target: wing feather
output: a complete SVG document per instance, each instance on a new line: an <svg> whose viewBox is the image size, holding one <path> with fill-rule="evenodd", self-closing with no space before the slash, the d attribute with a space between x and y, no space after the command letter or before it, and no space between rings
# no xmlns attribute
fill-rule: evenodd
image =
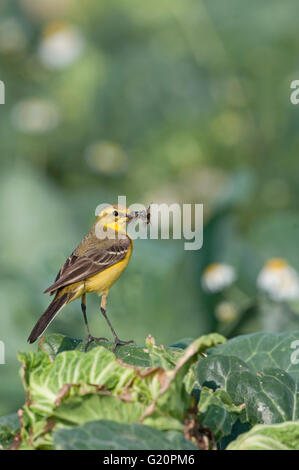
<svg viewBox="0 0 299 470"><path fill-rule="evenodd" d="M91 276L99 273L123 260L126 256L130 247L130 242L129 238L125 238L106 249L94 248L90 249L81 256L76 256L73 252L66 261L59 272L54 283L43 292L52 294L57 290L68 285L84 280Z"/></svg>

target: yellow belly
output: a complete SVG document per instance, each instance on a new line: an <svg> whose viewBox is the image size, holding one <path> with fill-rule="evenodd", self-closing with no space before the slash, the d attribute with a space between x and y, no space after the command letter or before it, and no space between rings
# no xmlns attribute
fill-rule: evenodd
<svg viewBox="0 0 299 470"><path fill-rule="evenodd" d="M101 295L107 292L120 276L128 264L132 253L132 241L131 246L126 256L123 260L99 273L88 278L84 281L77 282L65 287L60 291L59 296L63 295L65 293L72 293L73 295L70 300L70 302L80 297L85 293L95 292Z"/></svg>
<svg viewBox="0 0 299 470"><path fill-rule="evenodd" d="M85 292L95 292L100 295L109 290L110 288L116 281L120 276L129 263L130 254L128 254L126 258L120 262L115 265L110 267L104 271L88 278L85 282Z"/></svg>

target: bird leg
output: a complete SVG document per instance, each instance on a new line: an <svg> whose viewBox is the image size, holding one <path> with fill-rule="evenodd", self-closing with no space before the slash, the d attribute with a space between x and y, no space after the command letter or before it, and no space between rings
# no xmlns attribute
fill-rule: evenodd
<svg viewBox="0 0 299 470"><path fill-rule="evenodd" d="M106 293L102 295L101 304L101 308L100 306L101 312L106 320L112 333L114 337L114 341L113 352L115 351L117 346L120 345L126 345L134 342L133 340L125 341L119 339L106 313L107 297L107 293Z"/></svg>
<svg viewBox="0 0 299 470"><path fill-rule="evenodd" d="M83 294L81 300L81 307L83 314L84 320L86 327L88 335L88 339L85 346L85 352L86 352L90 343L97 340L101 340L108 341L108 339L103 337L98 337L100 338L94 337L92 336L90 332L87 318L86 309L86 294Z"/></svg>

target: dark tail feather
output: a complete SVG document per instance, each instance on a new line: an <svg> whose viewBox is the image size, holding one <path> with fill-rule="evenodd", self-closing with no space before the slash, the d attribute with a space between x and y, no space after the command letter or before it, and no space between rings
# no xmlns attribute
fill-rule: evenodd
<svg viewBox="0 0 299 470"><path fill-rule="evenodd" d="M61 309L65 305L69 299L69 294L64 294L58 298L53 300L47 309L40 318L34 327L28 339L28 343L34 343L41 335L46 329Z"/></svg>

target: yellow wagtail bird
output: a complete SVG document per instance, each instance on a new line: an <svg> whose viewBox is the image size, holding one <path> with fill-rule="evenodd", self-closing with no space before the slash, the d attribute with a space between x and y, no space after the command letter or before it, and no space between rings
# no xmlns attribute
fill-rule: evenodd
<svg viewBox="0 0 299 470"><path fill-rule="evenodd" d="M106 314L107 296L110 288L119 277L127 266L131 256L133 247L133 242L127 234L127 223L139 216L137 212L130 213L127 208L116 206L109 206L102 210L91 230L72 253L61 268L54 282L44 293L56 294L53 300L34 327L28 339L29 343L35 342L42 334L62 308L73 300L81 297L81 306L88 335L86 347L94 340L108 340L104 338L96 338L91 335L87 319L86 308L86 293L95 292L101 296L101 302L100 309L112 332L114 339L114 346L127 344L134 341L123 341L119 339Z"/></svg>

